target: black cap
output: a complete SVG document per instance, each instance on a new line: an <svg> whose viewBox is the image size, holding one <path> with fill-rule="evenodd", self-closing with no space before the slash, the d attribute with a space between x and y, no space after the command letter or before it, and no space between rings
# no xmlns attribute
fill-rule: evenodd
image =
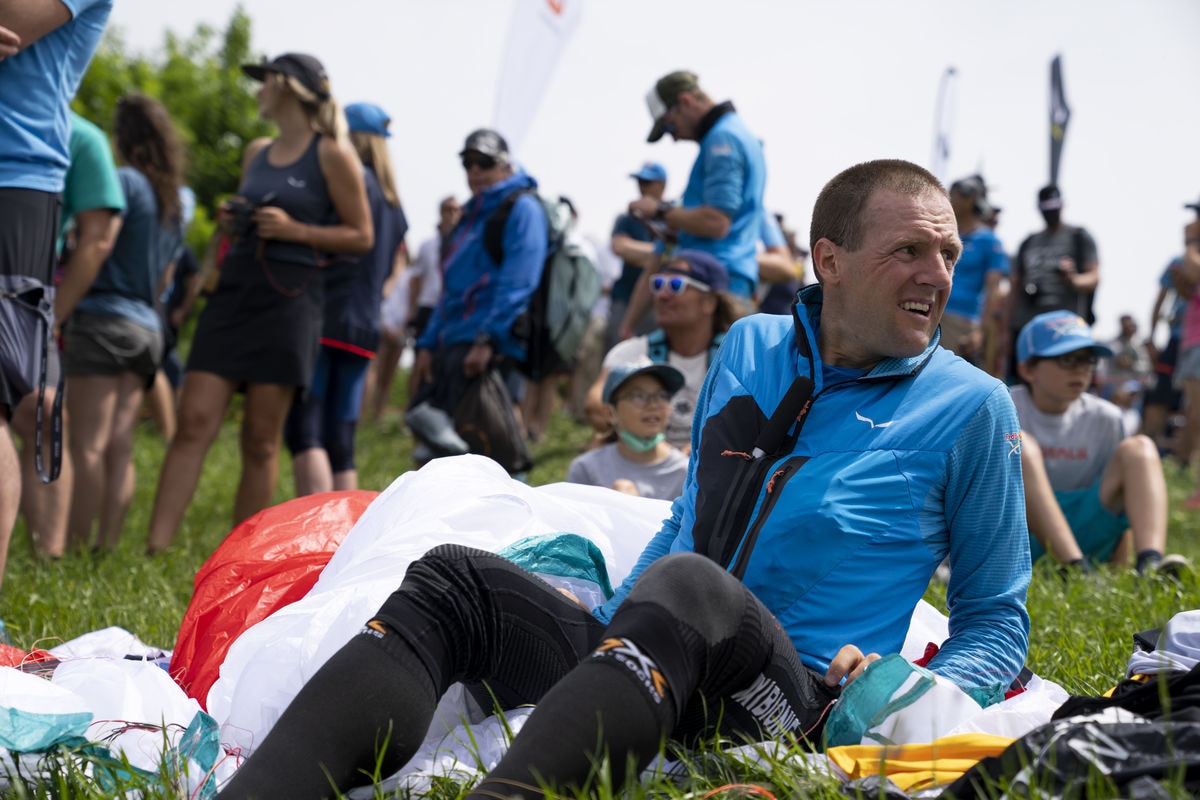
<svg viewBox="0 0 1200 800"><path fill-rule="evenodd" d="M1063 206L1061 192L1058 186L1053 184L1044 187L1038 191L1038 208L1041 210L1048 210L1059 209Z"/></svg>
<svg viewBox="0 0 1200 800"><path fill-rule="evenodd" d="M459 156L471 151L500 160L507 160L508 154L508 145L502 136L494 130L488 129L478 129L469 134L465 141L464 146Z"/></svg>
<svg viewBox="0 0 1200 800"><path fill-rule="evenodd" d="M1200 199L1196 203L1188 203L1184 204L1184 208L1191 209L1196 211L1200 214Z"/></svg>
<svg viewBox="0 0 1200 800"><path fill-rule="evenodd" d="M248 76L256 80L263 81L268 73L277 73L296 78L301 84L321 100L326 100L331 96L329 79L321 62L313 56L300 53L287 53L268 61L265 57L260 64L242 64L242 71Z"/></svg>

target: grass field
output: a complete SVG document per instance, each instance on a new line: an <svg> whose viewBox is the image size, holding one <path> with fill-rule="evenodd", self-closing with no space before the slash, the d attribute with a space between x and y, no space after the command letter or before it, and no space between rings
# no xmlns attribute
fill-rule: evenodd
<svg viewBox="0 0 1200 800"><path fill-rule="evenodd" d="M165 446L148 421L139 427L136 450L137 490L119 548L108 554L73 554L51 564L33 559L21 522L14 534L0 610L14 644L22 648L49 647L89 631L113 625L127 629L150 645L170 649L189 600L194 574L231 528L231 510L239 469L237 426L240 415L234 406L208 458L202 480L173 549L151 559L144 555L149 512ZM1091 578L1062 581L1043 563L1036 570L1028 601L1032 625L1028 666L1074 693L1100 694L1122 678L1134 632L1160 626L1179 611L1200 606L1195 577L1180 582L1140 578L1130 571L1104 570ZM411 441L396 410L373 426L363 424L357 441L361 489L381 490L411 465ZM537 464L528 479L534 486L563 479L568 464L586 442L587 432L566 415L556 415L549 434L533 451ZM1196 479L1172 466L1167 468L1171 504L1169 548L1200 562L1200 513L1177 510ZM9 795L13 797L105 797L95 789L64 779L74 789L57 791L42 787ZM293 497L290 463L284 455L275 500L282 501ZM937 607L944 607L944 588L934 583L926 596ZM782 789L795 776L777 775L754 778ZM681 797L680 791L663 789L663 793ZM396 406L403 400L397 387ZM146 796L175 796L168 792Z"/></svg>

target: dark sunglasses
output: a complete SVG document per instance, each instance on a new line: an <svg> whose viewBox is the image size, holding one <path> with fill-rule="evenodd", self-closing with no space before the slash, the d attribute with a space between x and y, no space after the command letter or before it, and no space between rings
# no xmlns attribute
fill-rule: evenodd
<svg viewBox="0 0 1200 800"><path fill-rule="evenodd" d="M489 156L469 154L462 157L461 162L464 170L469 170L473 165L483 170L489 170L494 168L498 164L497 160Z"/></svg>
<svg viewBox="0 0 1200 800"><path fill-rule="evenodd" d="M682 294L689 285L702 292L707 293L712 291L711 287L697 280L681 274L656 274L651 277L651 288L654 293L666 291L673 295Z"/></svg>

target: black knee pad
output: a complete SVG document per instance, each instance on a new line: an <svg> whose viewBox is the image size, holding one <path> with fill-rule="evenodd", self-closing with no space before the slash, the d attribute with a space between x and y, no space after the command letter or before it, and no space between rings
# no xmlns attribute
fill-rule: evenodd
<svg viewBox="0 0 1200 800"><path fill-rule="evenodd" d="M741 583L708 558L694 553L672 553L659 559L646 568L632 589L626 603L647 603L660 607L673 618L683 622L710 645L734 637L743 624L747 605L747 591Z"/></svg>

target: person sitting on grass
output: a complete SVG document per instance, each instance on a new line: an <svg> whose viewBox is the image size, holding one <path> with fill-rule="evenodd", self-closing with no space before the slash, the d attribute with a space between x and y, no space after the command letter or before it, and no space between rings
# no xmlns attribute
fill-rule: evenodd
<svg viewBox="0 0 1200 800"><path fill-rule="evenodd" d="M1091 562L1128 564L1130 542L1124 534L1130 528L1138 573L1179 573L1188 563L1181 555L1164 555L1167 524L1167 494L1162 466L1156 445L1145 435L1125 436L1120 408L1088 392L1098 359L1113 355L1109 346L1096 342L1087 323L1074 312L1060 310L1039 314L1021 329L1016 343L1017 371L1024 384L1010 390L1022 427L1020 445L1032 560L1049 553L1056 562L1089 571Z"/></svg>
<svg viewBox="0 0 1200 800"><path fill-rule="evenodd" d="M668 364L657 364L647 359L612 367L608 372L603 390L603 399L613 426L608 443L601 447L587 451L572 461L567 474L567 482L608 487L629 494L660 499L673 500L681 494L688 463L687 457L665 439L671 399L684 385L684 374Z"/></svg>

